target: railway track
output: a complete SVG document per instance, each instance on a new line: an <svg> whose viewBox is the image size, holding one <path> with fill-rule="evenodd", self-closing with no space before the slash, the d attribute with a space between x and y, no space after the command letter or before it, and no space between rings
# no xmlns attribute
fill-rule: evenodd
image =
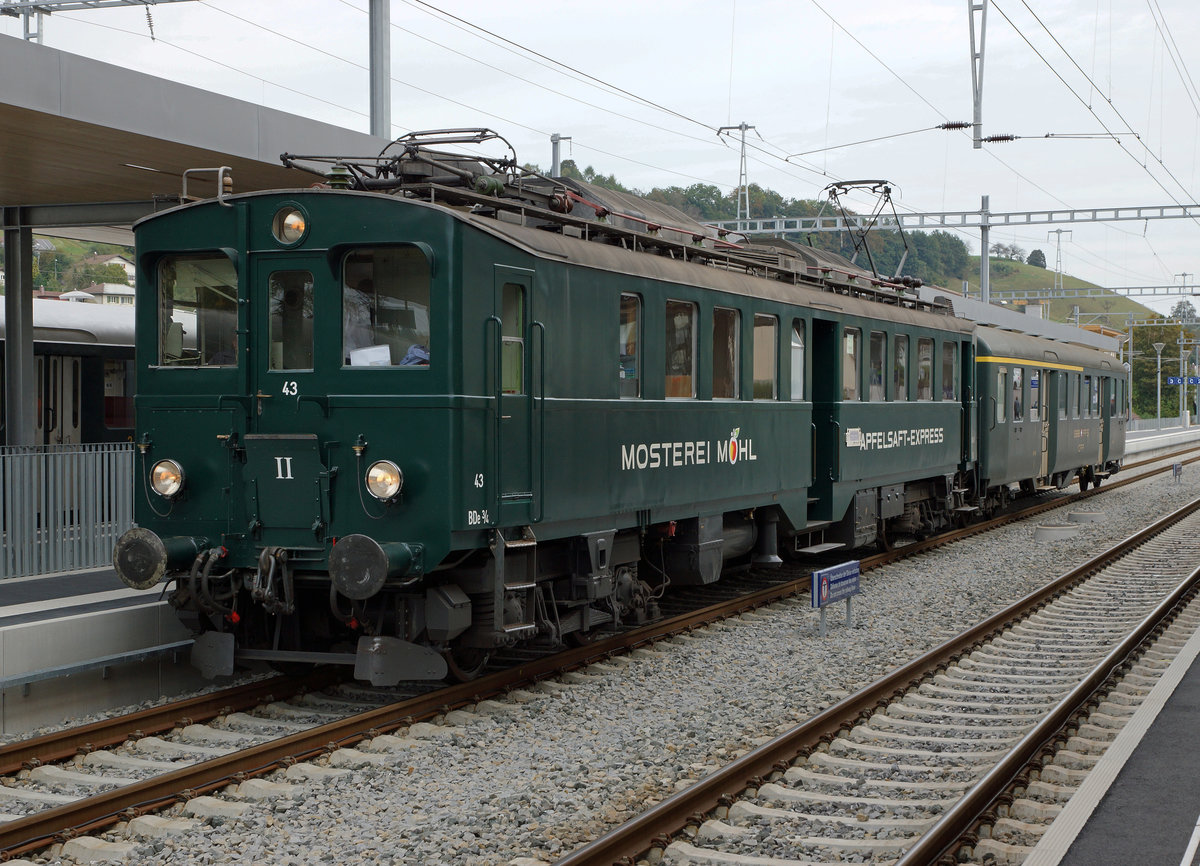
<svg viewBox="0 0 1200 866"><path fill-rule="evenodd" d="M675 864L821 864L839 862L884 862L910 866L940 862L1020 863L1091 766L1200 621L1200 604L1193 601L1200 579L1200 499L1155 524L954 639L668 799L609 834L558 861L558 866L594 866L632 862L638 857Z"/></svg>
<svg viewBox="0 0 1200 866"><path fill-rule="evenodd" d="M375 692L376 709L357 714L350 705L339 708L344 718L330 719L312 715L302 723L281 699L288 693L330 685L331 675L324 682L275 680L152 711L154 717L144 715L99 723L0 749L0 771L25 775L3 787L48 792L51 797L33 798L17 811L8 807L14 800L0 789L0 812L13 819L0 824L0 856L32 852L53 843L223 788L301 761L324 758L338 747L349 748L383 734L509 693L514 689L575 668L808 590L807 577L800 577L611 638L565 653L515 661L513 668L467 684L401 700ZM167 764L153 734L174 729L181 741L203 748L179 754ZM934 539L864 560L865 570L935 544ZM136 760L113 760L103 748L116 745L118 754ZM150 756L136 754L143 748L125 741L146 739ZM208 733L199 723L215 717L217 733ZM72 773L113 778L113 783L74 777ZM52 762L70 760L73 766L55 768ZM300 703L321 702L315 693ZM1017 514L982 526L999 525Z"/></svg>

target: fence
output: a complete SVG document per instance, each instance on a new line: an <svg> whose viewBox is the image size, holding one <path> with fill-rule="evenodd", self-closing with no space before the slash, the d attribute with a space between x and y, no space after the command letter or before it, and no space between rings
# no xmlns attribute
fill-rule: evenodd
<svg viewBox="0 0 1200 866"><path fill-rule="evenodd" d="M0 447L0 485L3 551L0 555L0 578L86 569L111 564L113 548L118 537L132 525L134 446L130 443L80 445Z"/></svg>

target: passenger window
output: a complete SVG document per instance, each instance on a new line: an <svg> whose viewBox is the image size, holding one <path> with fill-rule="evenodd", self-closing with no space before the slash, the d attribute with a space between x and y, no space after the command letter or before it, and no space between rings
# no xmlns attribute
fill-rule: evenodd
<svg viewBox="0 0 1200 866"><path fill-rule="evenodd" d="M1023 420L1022 412L1023 400L1023 368L1017 367L1012 370L1012 421L1017 422Z"/></svg>
<svg viewBox="0 0 1200 866"><path fill-rule="evenodd" d="M640 381L640 355L639 348L641 325L641 300L639 296L630 294L622 294L620 300L620 319L619 330L620 338L619 359L620 397L636 398L641 396Z"/></svg>
<svg viewBox="0 0 1200 866"><path fill-rule="evenodd" d="M932 377L934 341L928 338L920 338L918 342L918 366L917 399L921 401L929 401L933 399L933 381Z"/></svg>
<svg viewBox="0 0 1200 866"><path fill-rule="evenodd" d="M805 359L805 321L794 319L791 342L791 400L799 401L804 399Z"/></svg>
<svg viewBox="0 0 1200 866"><path fill-rule="evenodd" d="M1083 387L1080 400L1080 415L1085 418L1090 417L1091 413L1090 407L1092 400L1092 376L1083 376Z"/></svg>
<svg viewBox="0 0 1200 866"><path fill-rule="evenodd" d="M1030 409L1029 420L1034 421L1039 420L1040 414L1040 393L1041 371L1035 369L1030 371Z"/></svg>
<svg viewBox="0 0 1200 866"><path fill-rule="evenodd" d="M857 329L846 329L843 335L842 382L842 400L849 401L859 399L859 363L861 332Z"/></svg>
<svg viewBox="0 0 1200 866"><path fill-rule="evenodd" d="M228 366L236 363L234 345L236 338L238 302L238 278L233 262L222 253L168 256L158 264L159 300L159 345L157 363L163 366Z"/></svg>
<svg viewBox="0 0 1200 866"><path fill-rule="evenodd" d="M309 370L313 368L313 275L307 271L278 271L269 277L269 329L270 337L269 370ZM232 349L237 350L236 337ZM236 363L236 357L229 362Z"/></svg>
<svg viewBox="0 0 1200 866"><path fill-rule="evenodd" d="M1054 373L1054 379L1058 387L1058 419L1065 420L1068 416L1068 393L1070 377L1066 374L1061 372Z"/></svg>
<svg viewBox="0 0 1200 866"><path fill-rule="evenodd" d="M135 389L133 382L134 366L132 361L120 359L104 359L104 424L106 428L129 428L134 426L133 396ZM0 364L0 373L4 370Z"/></svg>
<svg viewBox="0 0 1200 866"><path fill-rule="evenodd" d="M943 342L942 371L942 400L958 400L958 384L957 345L952 342Z"/></svg>
<svg viewBox="0 0 1200 866"><path fill-rule="evenodd" d="M754 316L753 371L753 400L774 400L777 396L777 373L778 321L774 316L759 314Z"/></svg>
<svg viewBox="0 0 1200 866"><path fill-rule="evenodd" d="M718 307L713 310L713 388L712 398L717 399L737 399L740 395L739 345L740 323L740 311Z"/></svg>
<svg viewBox="0 0 1200 866"><path fill-rule="evenodd" d="M1093 386L1090 392L1089 413L1090 417L1100 417L1100 394L1101 384L1104 380L1100 377L1096 377L1093 381Z"/></svg>
<svg viewBox="0 0 1200 866"><path fill-rule="evenodd" d="M884 360L886 356L886 335L882 332L872 331L870 335L869 362L869 386L868 399L872 402L880 402L885 400L884 369Z"/></svg>
<svg viewBox="0 0 1200 866"><path fill-rule="evenodd" d="M1071 405L1073 418L1081 418L1080 405L1082 390L1082 383L1080 375L1077 373L1072 376L1072 394Z"/></svg>
<svg viewBox="0 0 1200 866"><path fill-rule="evenodd" d="M908 401L907 384L909 338L905 335L896 335L895 340L895 349L893 371L894 386L893 393L893 399L899 401Z"/></svg>
<svg viewBox="0 0 1200 866"><path fill-rule="evenodd" d="M360 249L349 253L343 260L343 363L352 367L428 367L431 355L430 284L431 280L429 263L423 252L414 245Z"/></svg>
<svg viewBox="0 0 1200 866"><path fill-rule="evenodd" d="M525 295L523 286L516 283L504 283L501 292L501 381L503 394L525 394L524 371Z"/></svg>
<svg viewBox="0 0 1200 866"><path fill-rule="evenodd" d="M996 421L1000 423L1005 422L1007 416L1006 407L1008 399L1008 374L1006 368L998 368L997 373L995 406L996 404Z"/></svg>
<svg viewBox="0 0 1200 866"><path fill-rule="evenodd" d="M696 307L692 303L668 300L666 304L666 357L665 394L667 398L683 399L696 397L694 373L696 358L696 334L695 329Z"/></svg>

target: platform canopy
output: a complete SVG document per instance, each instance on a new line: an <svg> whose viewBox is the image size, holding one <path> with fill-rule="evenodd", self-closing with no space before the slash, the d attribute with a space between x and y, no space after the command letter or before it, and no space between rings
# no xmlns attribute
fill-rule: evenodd
<svg viewBox="0 0 1200 866"><path fill-rule="evenodd" d="M356 156L376 155L388 142L382 139L125 69L0 34L0 227L4 235L5 311L5 431L9 446L34 443L32 311L32 233L130 245L133 221L178 201L185 169L230 166L234 193L260 189L307 187L316 180L312 175L282 166L278 157L283 152ZM189 180L188 194L210 196L216 192L215 173Z"/></svg>

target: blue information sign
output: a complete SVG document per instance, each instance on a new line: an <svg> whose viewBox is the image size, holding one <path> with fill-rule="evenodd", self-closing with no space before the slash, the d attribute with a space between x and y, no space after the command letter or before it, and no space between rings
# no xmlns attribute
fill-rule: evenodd
<svg viewBox="0 0 1200 866"><path fill-rule="evenodd" d="M860 561L850 561L839 565L813 572L811 576L811 607L816 610L834 602L846 599L859 593Z"/></svg>
<svg viewBox="0 0 1200 866"><path fill-rule="evenodd" d="M1200 376L1188 376L1187 379L1187 385L1200 385Z"/></svg>
<svg viewBox="0 0 1200 866"><path fill-rule="evenodd" d="M1184 378L1177 376L1167 376L1167 385L1182 385L1184 382Z"/></svg>

